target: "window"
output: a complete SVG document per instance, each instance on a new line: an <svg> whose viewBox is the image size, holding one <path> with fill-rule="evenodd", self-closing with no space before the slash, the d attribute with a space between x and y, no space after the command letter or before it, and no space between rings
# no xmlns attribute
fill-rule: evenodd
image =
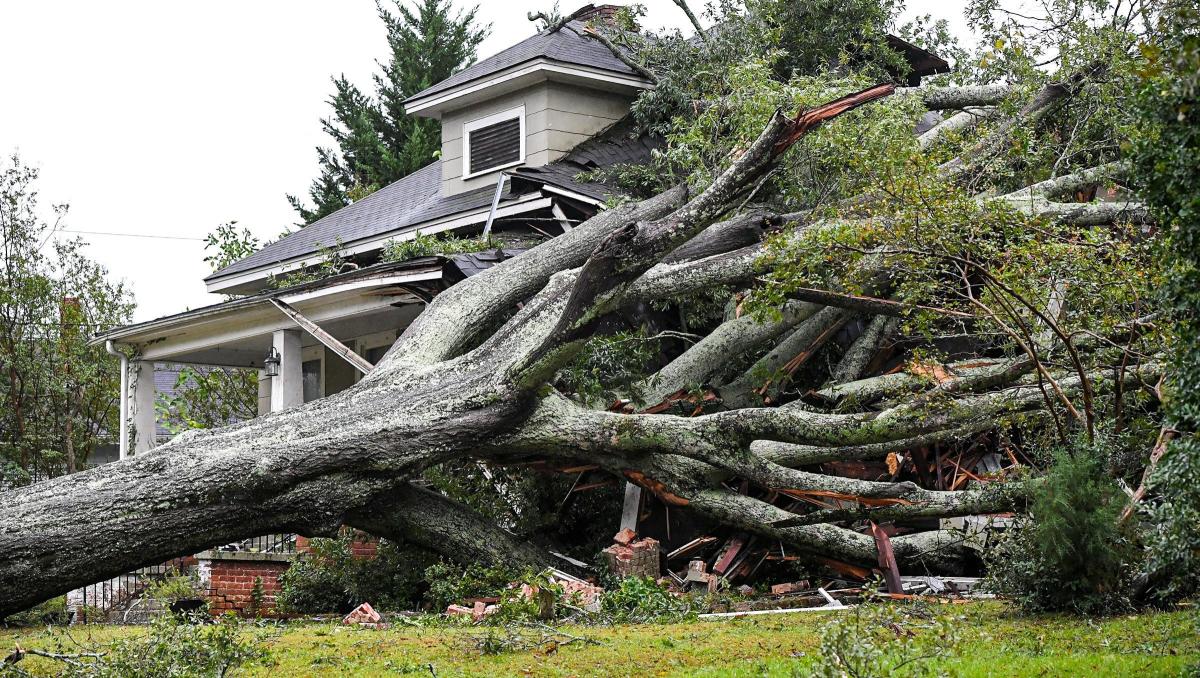
<svg viewBox="0 0 1200 678"><path fill-rule="evenodd" d="M387 352L391 347L389 344L368 349L365 352L365 359L373 365L377 365L383 358Z"/></svg>
<svg viewBox="0 0 1200 678"><path fill-rule="evenodd" d="M471 121L464 124L463 153L464 162L463 175L464 179L500 169L521 164L524 160L525 147L524 106Z"/></svg>
<svg viewBox="0 0 1200 678"><path fill-rule="evenodd" d="M302 362L302 375L303 401L307 403L322 397L321 378L322 364L322 360L307 360Z"/></svg>

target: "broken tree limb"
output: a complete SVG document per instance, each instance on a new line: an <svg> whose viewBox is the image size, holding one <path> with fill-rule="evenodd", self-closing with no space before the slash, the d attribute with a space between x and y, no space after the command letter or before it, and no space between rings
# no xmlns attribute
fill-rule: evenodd
<svg viewBox="0 0 1200 678"><path fill-rule="evenodd" d="M725 253L747 246L759 243L766 232L770 229L777 228L784 223L782 217L758 212L751 212L713 224L662 259L663 265L697 260L713 255Z"/></svg>
<svg viewBox="0 0 1200 678"><path fill-rule="evenodd" d="M926 109L933 110L964 109L985 106L994 106L1004 101L1014 91L1010 86L1002 84L992 84L976 86L902 88L897 92L902 96L919 96Z"/></svg>
<svg viewBox="0 0 1200 678"><path fill-rule="evenodd" d="M801 356L808 356L831 336L834 330L847 320L847 314L839 308L823 308L801 323L774 348L733 381L718 386L717 390L724 404L729 408L760 406L772 383L784 376L788 363Z"/></svg>
<svg viewBox="0 0 1200 678"><path fill-rule="evenodd" d="M999 199L1014 201L1043 199L1048 201L1053 198L1067 196L1094 186L1127 178L1132 170L1131 163L1123 161L1117 161L1041 181L1016 191L1003 195Z"/></svg>
<svg viewBox="0 0 1200 678"><path fill-rule="evenodd" d="M944 120L920 135L917 140L919 150L927 150L951 134L959 134L967 132L983 121L997 114L996 108L973 108L965 109Z"/></svg>
<svg viewBox="0 0 1200 678"><path fill-rule="evenodd" d="M650 70L631 56L626 50L617 45L607 36L601 32L589 26L582 31L581 35L601 43L621 62L653 84L657 84L659 78Z"/></svg>
<svg viewBox="0 0 1200 678"><path fill-rule="evenodd" d="M752 349L773 340L820 310L819 306L802 302L790 302L784 306L777 319L760 319L750 315L744 315L723 323L648 379L641 390L641 397L645 403L660 403L667 395L707 383L711 377L727 365L727 361Z"/></svg>
<svg viewBox="0 0 1200 678"><path fill-rule="evenodd" d="M435 492L407 482L344 515L346 524L374 535L419 545L461 563L478 563L524 567L539 571L549 567L561 567L564 563L551 555L549 551L523 540L496 526L466 506Z"/></svg>
<svg viewBox="0 0 1200 678"><path fill-rule="evenodd" d="M858 445L831 446L806 445L770 440L756 440L751 442L750 450L763 458L783 466L798 467L830 462L883 457L891 453L953 440L966 440L984 431L1003 425L1005 421L979 421L966 426L938 431L898 440Z"/></svg>
<svg viewBox="0 0 1200 678"><path fill-rule="evenodd" d="M691 9L686 0L672 0L685 14L693 26L697 35L702 41L707 42L708 38L707 33L700 23L698 19Z"/></svg>
<svg viewBox="0 0 1200 678"><path fill-rule="evenodd" d="M942 308L901 302L873 297L847 294L812 288L799 288L789 291L788 296L791 298L866 314L903 317L917 311L925 311L948 317L969 319L974 318L973 314Z"/></svg>
<svg viewBox="0 0 1200 678"><path fill-rule="evenodd" d="M835 383L854 381L860 377L882 345L899 326L900 322L897 318L880 315L874 318L846 352L831 375L831 380Z"/></svg>

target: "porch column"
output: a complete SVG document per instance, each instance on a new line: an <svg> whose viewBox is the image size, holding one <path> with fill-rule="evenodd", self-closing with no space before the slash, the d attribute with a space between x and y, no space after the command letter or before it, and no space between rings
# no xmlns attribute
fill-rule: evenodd
<svg viewBox="0 0 1200 678"><path fill-rule="evenodd" d="M130 419L133 425L133 438L132 450L134 455L148 451L156 446L156 414L155 409L156 391L154 379L154 363L147 361L134 361L129 364L132 386Z"/></svg>
<svg viewBox="0 0 1200 678"><path fill-rule="evenodd" d="M271 396L272 382L271 378L267 376L265 370L258 370L258 377L257 384L258 388L256 416L261 416L271 411Z"/></svg>
<svg viewBox="0 0 1200 678"><path fill-rule="evenodd" d="M279 375L271 379L271 397L270 406L272 413L303 404L303 391L301 335L299 330L275 330L272 338L273 346L280 356Z"/></svg>

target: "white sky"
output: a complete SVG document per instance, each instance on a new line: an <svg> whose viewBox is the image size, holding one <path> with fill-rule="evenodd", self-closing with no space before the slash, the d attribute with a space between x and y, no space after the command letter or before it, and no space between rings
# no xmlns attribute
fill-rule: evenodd
<svg viewBox="0 0 1200 678"><path fill-rule="evenodd" d="M304 195L317 170L314 146L329 144L317 121L328 114L331 75L344 73L367 92L372 90L370 77L388 51L373 0L217 0L199 4L140 0L0 0L0 153L19 152L24 162L42 169L38 188L45 213L52 203L70 203L66 230L159 236L155 238L86 234L90 255L131 284L138 303L135 319L141 321L221 300L204 292L202 278L209 273L200 239L223 221L236 220L263 239L273 238L296 219L284 195ZM533 34L525 12L549 7L549 0L481 1L480 18L494 27L478 56L485 57ZM686 28L686 19L671 0L643 0L650 10L644 26ZM957 4L914 0L908 15L927 12L961 26ZM562 10L573 10L577 1L563 0ZM691 0L697 12L704 2Z"/></svg>

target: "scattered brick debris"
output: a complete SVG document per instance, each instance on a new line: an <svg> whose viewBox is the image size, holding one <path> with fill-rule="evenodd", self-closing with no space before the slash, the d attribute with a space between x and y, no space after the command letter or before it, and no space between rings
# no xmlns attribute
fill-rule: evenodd
<svg viewBox="0 0 1200 678"><path fill-rule="evenodd" d="M380 616L368 602L364 602L348 614L343 619L343 624L352 625L356 625L369 628L385 628L387 625L383 623Z"/></svg>
<svg viewBox="0 0 1200 678"><path fill-rule="evenodd" d="M795 582L776 584L771 586L771 595L785 595L809 590L811 587L808 581Z"/></svg>

